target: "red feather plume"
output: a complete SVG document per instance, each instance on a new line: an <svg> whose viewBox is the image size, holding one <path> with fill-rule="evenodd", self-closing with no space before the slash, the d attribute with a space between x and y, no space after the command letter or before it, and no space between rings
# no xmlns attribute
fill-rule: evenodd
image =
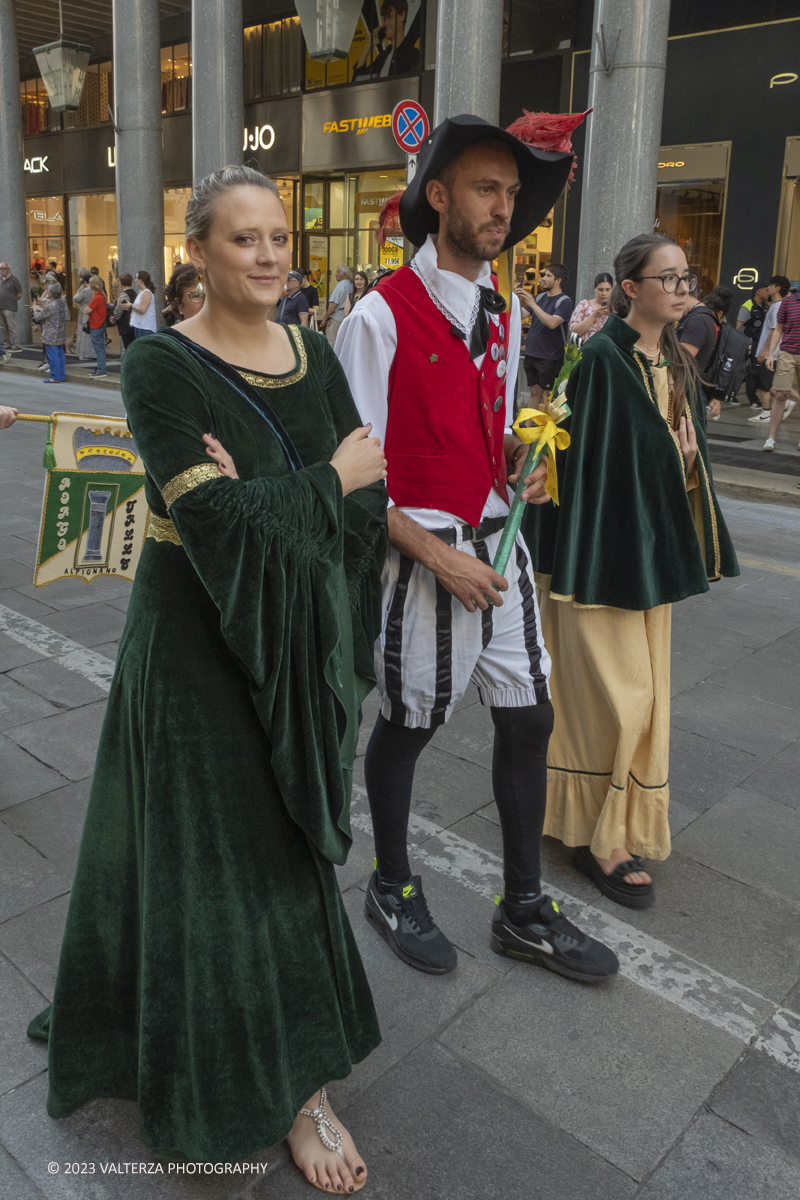
<svg viewBox="0 0 800 1200"><path fill-rule="evenodd" d="M523 110L524 115L507 127L507 132L526 144L545 151L570 151L572 147L571 136L574 131L593 110L589 108L586 112L566 114L536 113ZM573 182L574 164L567 184Z"/></svg>
<svg viewBox="0 0 800 1200"><path fill-rule="evenodd" d="M399 205L402 192L398 191L386 200L380 211L378 227L376 233L376 240L382 249L385 245L386 239L389 234L401 232L401 228L399 216Z"/></svg>

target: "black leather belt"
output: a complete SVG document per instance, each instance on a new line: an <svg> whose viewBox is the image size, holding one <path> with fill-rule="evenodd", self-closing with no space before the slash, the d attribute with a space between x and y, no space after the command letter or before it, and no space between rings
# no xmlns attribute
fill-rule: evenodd
<svg viewBox="0 0 800 1200"><path fill-rule="evenodd" d="M462 525L458 527L461 531L461 540L465 542L481 541L503 529L506 523L507 517L489 518L477 527L469 525ZM442 528L428 531L447 544L453 545L457 543L458 528Z"/></svg>

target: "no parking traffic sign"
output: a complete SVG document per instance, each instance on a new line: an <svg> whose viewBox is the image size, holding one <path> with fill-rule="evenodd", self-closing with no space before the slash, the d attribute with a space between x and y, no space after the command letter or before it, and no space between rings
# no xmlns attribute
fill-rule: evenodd
<svg viewBox="0 0 800 1200"><path fill-rule="evenodd" d="M392 115L392 128L395 139L402 150L411 155L416 154L429 133L429 124L427 116L424 110L418 102L410 100L404 100L397 104Z"/></svg>

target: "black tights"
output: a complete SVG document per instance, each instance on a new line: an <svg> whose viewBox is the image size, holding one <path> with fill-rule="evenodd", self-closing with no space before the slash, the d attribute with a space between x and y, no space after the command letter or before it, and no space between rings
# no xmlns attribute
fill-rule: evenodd
<svg viewBox="0 0 800 1200"><path fill-rule="evenodd" d="M495 730L492 772L493 787L501 824L504 853L505 900L513 909L530 905L540 894L540 847L545 811L547 787L547 749L554 718L550 701L532 707L490 709ZM414 775L417 759L436 731L395 725L379 715L368 745L365 761L365 776L373 827L380 881L391 884L405 882L411 874L407 851L407 832Z"/></svg>

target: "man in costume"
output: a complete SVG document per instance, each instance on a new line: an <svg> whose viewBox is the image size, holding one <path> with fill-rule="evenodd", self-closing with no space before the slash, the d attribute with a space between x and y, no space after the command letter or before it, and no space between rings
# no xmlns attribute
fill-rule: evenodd
<svg viewBox="0 0 800 1200"><path fill-rule="evenodd" d="M448 720L472 680L495 726L493 784L503 833L505 892L491 924L494 951L543 965L570 977L594 982L618 970L616 955L572 925L541 890L539 852L546 797L546 753L553 720L548 681L551 660L543 643L527 553L520 538L504 579L490 567L509 509L508 480L515 481L514 454L521 448L510 432L520 337L519 304L510 296L511 309L493 287L489 263L536 227L561 193L573 164L572 154L541 152L477 117L466 115L445 120L423 145L416 177L398 203L404 236L420 248L413 262L383 279L344 321L336 348L361 415L384 442L388 468L390 550L383 575L383 620L375 654L381 710L367 750L365 769L378 860L366 896L366 916L402 960L422 971L445 974L458 964L455 949L430 916L419 876L412 874L407 855L407 829L415 764L437 728ZM528 478L524 498L534 503L545 501L542 472Z"/></svg>

